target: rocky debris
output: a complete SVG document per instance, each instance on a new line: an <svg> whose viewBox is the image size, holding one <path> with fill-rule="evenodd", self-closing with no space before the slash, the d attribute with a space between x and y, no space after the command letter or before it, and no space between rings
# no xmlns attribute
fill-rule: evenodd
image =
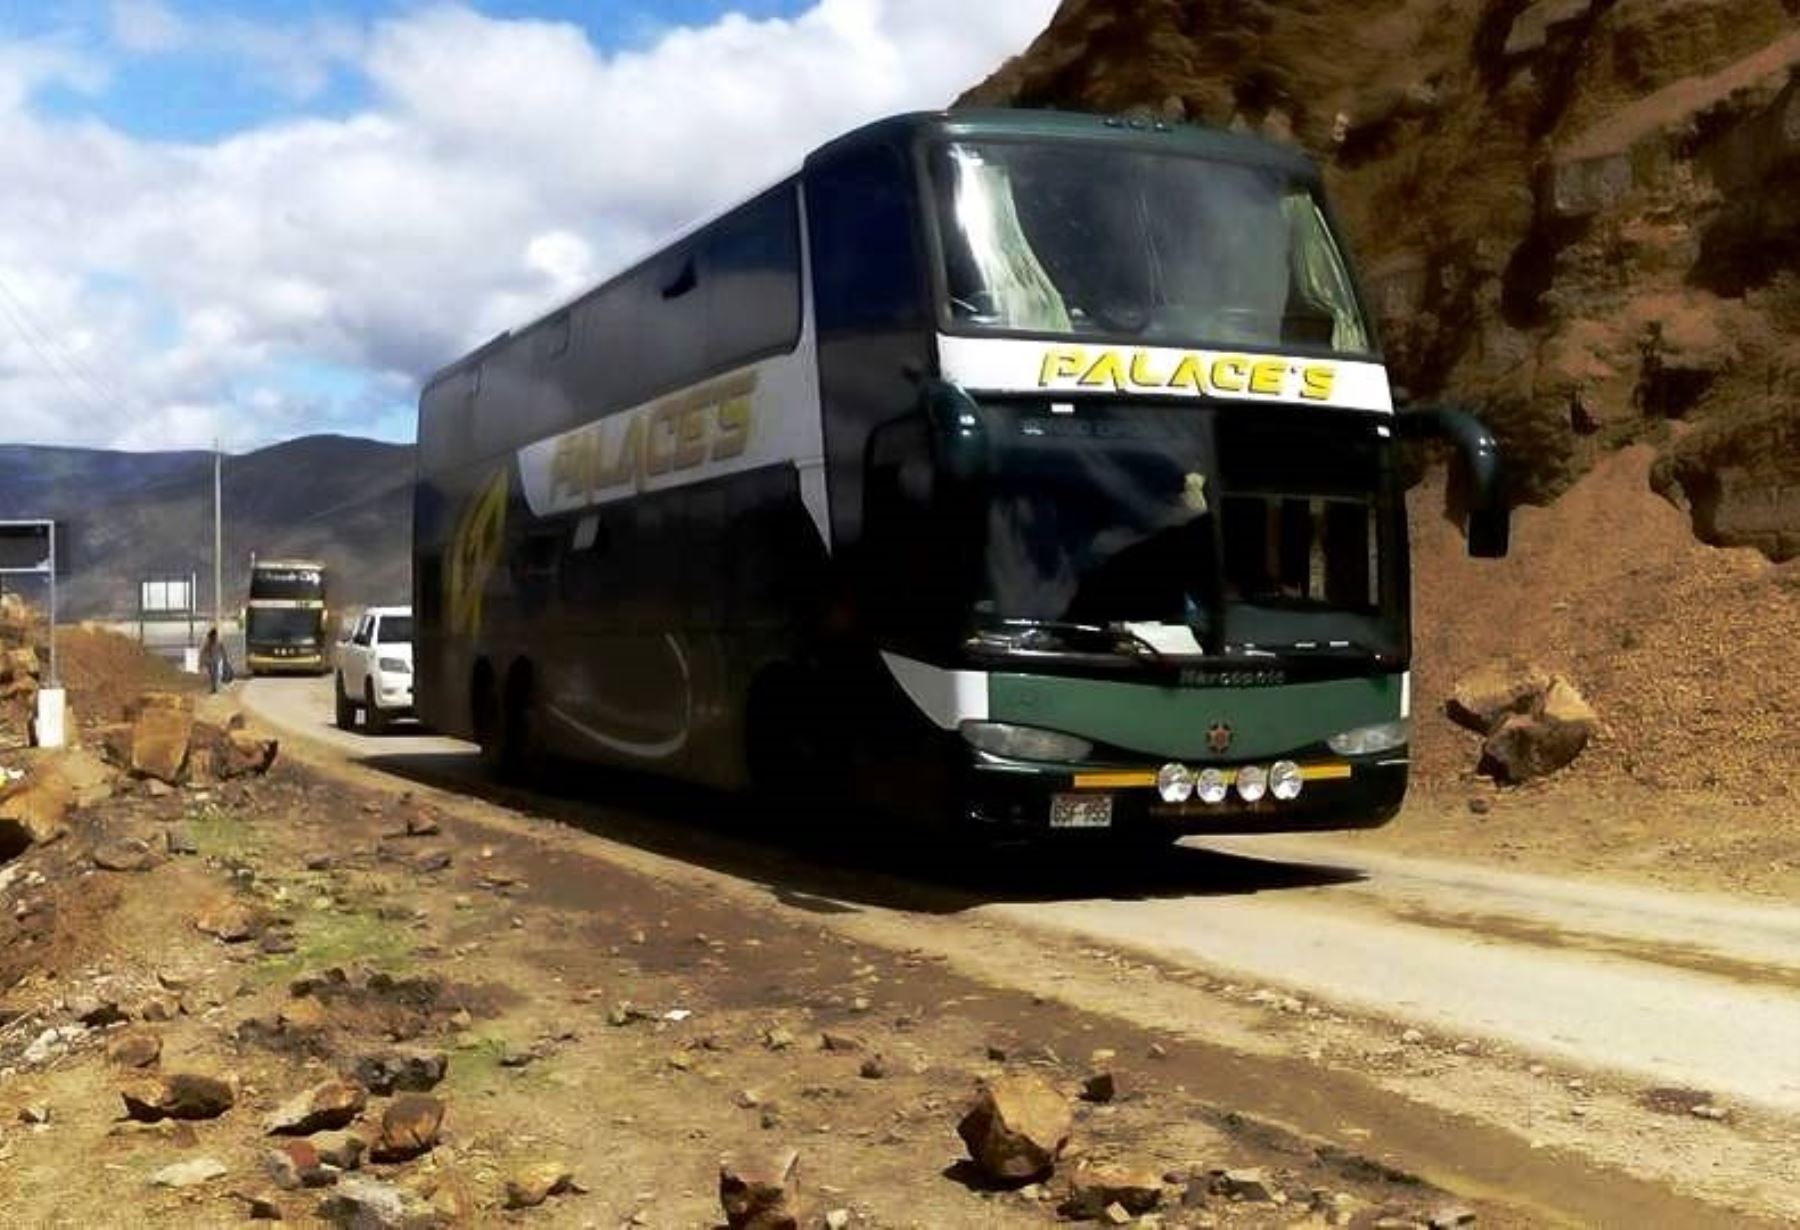
<svg viewBox="0 0 1800 1230"><path fill-rule="evenodd" d="M852 1035L827 1031L821 1035L821 1049L828 1052L839 1053L857 1053L864 1049L864 1042L859 1038Z"/></svg>
<svg viewBox="0 0 1800 1230"><path fill-rule="evenodd" d="M132 724L130 737L129 768L135 776L154 779L169 785L178 785L185 781L188 763L189 745L194 725L191 707L184 697L163 693L148 693L142 699L140 708Z"/></svg>
<svg viewBox="0 0 1800 1230"><path fill-rule="evenodd" d="M1064 1217L1093 1219L1103 1217L1108 1207L1116 1205L1133 1217L1157 1209L1163 1198L1162 1180L1158 1174L1104 1164L1078 1168L1070 1177L1069 1194L1058 1210Z"/></svg>
<svg viewBox="0 0 1800 1230"><path fill-rule="evenodd" d="M99 869L116 872L142 872L150 870L156 863L155 856L148 843L133 837L119 837L102 840L94 847L91 854L92 861Z"/></svg>
<svg viewBox="0 0 1800 1230"><path fill-rule="evenodd" d="M569 1167L559 1162L540 1162L523 1167L508 1177L505 1183L505 1202L508 1209L538 1208L550 1197L567 1193L574 1188L574 1176Z"/></svg>
<svg viewBox="0 0 1800 1230"><path fill-rule="evenodd" d="M413 860L412 866L414 871L420 874L433 874L447 870L452 865L453 857L449 850L436 850L423 853Z"/></svg>
<svg viewBox="0 0 1800 1230"><path fill-rule="evenodd" d="M367 1150L367 1143L360 1135L346 1131L326 1131L314 1135L309 1142L323 1163L342 1171L352 1171L360 1168L363 1157Z"/></svg>
<svg viewBox="0 0 1800 1230"><path fill-rule="evenodd" d="M194 925L199 931L226 943L241 943L256 937L260 922L257 912L250 906L234 898L222 897L204 906L194 917Z"/></svg>
<svg viewBox="0 0 1800 1230"><path fill-rule="evenodd" d="M880 1053L867 1056L862 1062L859 1069L859 1074L862 1078L870 1080L879 1080L887 1078L890 1074L891 1068L889 1061Z"/></svg>
<svg viewBox="0 0 1800 1230"><path fill-rule="evenodd" d="M1513 661L1488 664L1457 681L1445 710L1458 723L1484 736L1479 770L1509 785L1551 774L1575 761L1599 726L1595 713L1567 678L1526 663Z"/></svg>
<svg viewBox="0 0 1800 1230"><path fill-rule="evenodd" d="M983 1083L958 1126L958 1132L980 1172L994 1181L1024 1183L1049 1177L1072 1132L1072 1113L1066 1100L1042 1078L1030 1074L1001 1076Z"/></svg>
<svg viewBox="0 0 1800 1230"><path fill-rule="evenodd" d="M1091 1103L1102 1104L1112 1102L1117 1094L1117 1083L1114 1075L1109 1069L1092 1073L1085 1078L1081 1094L1083 1100Z"/></svg>
<svg viewBox="0 0 1800 1230"><path fill-rule="evenodd" d="M186 1120L202 1120L218 1118L236 1103L236 1090L232 1081L208 1075L178 1072L135 1078L120 1091L128 1117L143 1122L157 1122L165 1119Z"/></svg>
<svg viewBox="0 0 1800 1230"><path fill-rule="evenodd" d="M352 1074L355 1080L375 1095L385 1096L398 1092L428 1093L444 1079L449 1059L443 1052L425 1051L388 1051L362 1056L355 1063Z"/></svg>
<svg viewBox="0 0 1800 1230"><path fill-rule="evenodd" d="M319 1216L330 1223L358 1230L423 1230L437 1223L437 1213L422 1200L396 1185L361 1176L344 1176L318 1208Z"/></svg>
<svg viewBox="0 0 1800 1230"><path fill-rule="evenodd" d="M121 1067L134 1068L147 1068L157 1063L161 1055L161 1040L156 1034L145 1031L132 1031L117 1036L108 1044L107 1053L109 1061Z"/></svg>
<svg viewBox="0 0 1800 1230"><path fill-rule="evenodd" d="M323 872L331 870L335 865L336 860L331 854L323 852L314 852L303 857L303 867L310 872Z"/></svg>
<svg viewBox="0 0 1800 1230"><path fill-rule="evenodd" d="M246 1192L241 1191L233 1193L234 1198L243 1203L246 1218L256 1221L283 1221L283 1215L279 1202L273 1194L265 1192Z"/></svg>
<svg viewBox="0 0 1800 1230"><path fill-rule="evenodd" d="M229 1173L228 1168L217 1160L209 1158L197 1158L164 1167L153 1174L150 1181L153 1186L177 1189L191 1188L223 1177Z"/></svg>
<svg viewBox="0 0 1800 1230"><path fill-rule="evenodd" d="M837 1208L827 1212L824 1219L826 1230L847 1230L851 1223L851 1215L847 1209Z"/></svg>
<svg viewBox="0 0 1800 1230"><path fill-rule="evenodd" d="M43 1066L66 1052L70 1044L84 1037L89 1031L79 1023L62 1026L45 1028L25 1049L20 1056L21 1063L28 1068Z"/></svg>
<svg viewBox="0 0 1800 1230"><path fill-rule="evenodd" d="M265 1120L265 1131L272 1135L310 1135L316 1132L342 1128L353 1122L367 1105L367 1093L356 1083L333 1079L321 1083L291 1099L280 1107Z"/></svg>
<svg viewBox="0 0 1800 1230"><path fill-rule="evenodd" d="M784 1027L774 1026L765 1031L763 1038L763 1043L766 1048L773 1051L785 1050L793 1046L795 1041L794 1035Z"/></svg>
<svg viewBox="0 0 1800 1230"><path fill-rule="evenodd" d="M182 824L176 824L165 830L165 847L170 856L186 856L198 854L198 846L189 828Z"/></svg>
<svg viewBox="0 0 1800 1230"><path fill-rule="evenodd" d="M434 1097L420 1094L405 1094L393 1101L383 1112L379 1134L370 1149L370 1157L377 1162L397 1162L410 1160L432 1150L437 1142L445 1110L444 1102Z"/></svg>
<svg viewBox="0 0 1800 1230"><path fill-rule="evenodd" d="M773 1158L756 1163L721 1162L719 1176L719 1200L730 1230L799 1230L800 1222L795 1177L798 1160L798 1151L789 1150Z"/></svg>
<svg viewBox="0 0 1800 1230"><path fill-rule="evenodd" d="M208 730L205 744L210 754L210 776L219 781L229 781L248 776L260 776L267 773L278 757L279 741L240 729L234 729L215 733Z"/></svg>
<svg viewBox="0 0 1800 1230"><path fill-rule="evenodd" d="M430 813L414 812L406 817L404 835L410 837L427 837L439 835L441 826L437 818Z"/></svg>
<svg viewBox="0 0 1800 1230"><path fill-rule="evenodd" d="M326 1164L315 1146L303 1139L284 1142L264 1155L264 1167L270 1179L281 1190L290 1191L331 1186L338 1178L337 1169Z"/></svg>
<svg viewBox="0 0 1800 1230"><path fill-rule="evenodd" d="M1428 1215L1427 1224L1430 1230L1466 1230L1477 1225L1478 1219L1474 1211L1462 1206L1445 1206L1434 1210Z"/></svg>
<svg viewBox="0 0 1800 1230"><path fill-rule="evenodd" d="M21 1107L18 1116L19 1122L28 1126L42 1126L50 1123L51 1113L49 1106L44 1103L31 1103Z"/></svg>
<svg viewBox="0 0 1800 1230"><path fill-rule="evenodd" d="M267 955L285 955L295 953L298 948L298 942L292 932L285 929L275 928L263 932L258 942L259 950Z"/></svg>
<svg viewBox="0 0 1800 1230"><path fill-rule="evenodd" d="M70 994L65 1002L65 1009L81 1024L94 1028L102 1027L124 1021L128 1016L127 1012L121 1007L116 987L103 982L84 990Z"/></svg>

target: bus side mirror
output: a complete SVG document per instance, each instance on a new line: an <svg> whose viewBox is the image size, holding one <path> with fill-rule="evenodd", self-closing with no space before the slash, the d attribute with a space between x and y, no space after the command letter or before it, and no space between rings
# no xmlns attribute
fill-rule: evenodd
<svg viewBox="0 0 1800 1230"><path fill-rule="evenodd" d="M1476 416L1458 408L1439 406L1409 410L1394 416L1401 439L1439 439L1454 446L1467 488L1466 540L1468 553L1472 558L1504 559L1510 548L1510 509L1506 502L1502 460L1498 445L1490 430Z"/></svg>

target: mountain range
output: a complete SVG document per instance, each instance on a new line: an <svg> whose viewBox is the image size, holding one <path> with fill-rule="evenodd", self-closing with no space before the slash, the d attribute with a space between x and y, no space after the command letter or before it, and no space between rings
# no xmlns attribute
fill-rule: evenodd
<svg viewBox="0 0 1800 1230"><path fill-rule="evenodd" d="M63 568L58 598L62 617L73 619L135 619L139 580L197 573L202 608L212 603L213 454L204 451L132 452L0 444L0 519L49 518L58 521ZM315 435L222 459L224 609L233 612L244 600L252 552L263 558L294 556L320 559L330 568L333 606L410 601L412 447L336 435Z"/></svg>

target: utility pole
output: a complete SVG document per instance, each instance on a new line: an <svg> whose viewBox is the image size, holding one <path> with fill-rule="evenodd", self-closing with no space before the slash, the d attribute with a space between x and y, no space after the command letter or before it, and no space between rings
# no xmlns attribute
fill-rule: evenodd
<svg viewBox="0 0 1800 1230"><path fill-rule="evenodd" d="M224 637L222 590L222 563L221 454L218 440L215 436L214 447L213 502L214 506L213 565L214 596L213 609L213 625L220 637Z"/></svg>

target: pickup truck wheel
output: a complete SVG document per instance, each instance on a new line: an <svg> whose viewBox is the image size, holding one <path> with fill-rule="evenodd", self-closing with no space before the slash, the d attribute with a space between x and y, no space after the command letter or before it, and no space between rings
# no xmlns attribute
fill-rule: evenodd
<svg viewBox="0 0 1800 1230"><path fill-rule="evenodd" d="M375 701L372 681L365 681L364 700L365 723L369 734L380 735L385 733L389 724L387 716L380 710Z"/></svg>
<svg viewBox="0 0 1800 1230"><path fill-rule="evenodd" d="M335 681L335 723L338 729L348 732L354 728L357 708L346 693L342 674L337 674Z"/></svg>

